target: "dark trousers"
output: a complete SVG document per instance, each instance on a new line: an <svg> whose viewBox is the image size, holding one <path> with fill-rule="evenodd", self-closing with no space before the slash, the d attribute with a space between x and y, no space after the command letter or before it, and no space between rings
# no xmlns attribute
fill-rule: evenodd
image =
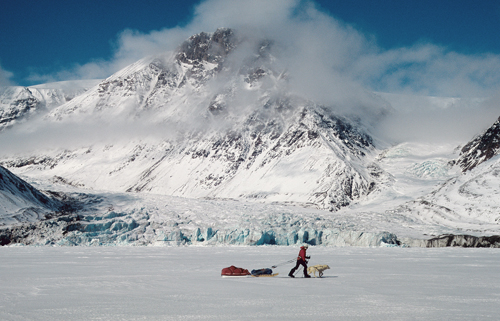
<svg viewBox="0 0 500 321"><path fill-rule="evenodd" d="M289 275L293 275L297 269L298 269L300 265L302 265L304 269L304 276L308 275L307 272L307 264L304 260L300 259L301 260L297 260L296 266L290 270Z"/></svg>

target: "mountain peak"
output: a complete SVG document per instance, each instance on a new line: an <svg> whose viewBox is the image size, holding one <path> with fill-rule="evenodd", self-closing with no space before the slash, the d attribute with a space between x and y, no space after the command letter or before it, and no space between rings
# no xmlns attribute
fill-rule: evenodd
<svg viewBox="0 0 500 321"><path fill-rule="evenodd" d="M481 135L477 137L468 143L462 148L458 164L464 172L471 170L480 164L490 159L499 153L500 147L500 116L494 124Z"/></svg>
<svg viewBox="0 0 500 321"><path fill-rule="evenodd" d="M369 155L374 148L373 140L364 128L354 120L339 114L332 108L301 97L288 86L288 80L272 52L274 42L279 40L240 38L233 29L221 28L212 33L203 32L192 36L180 45L176 52L143 59L121 70L84 94L52 111L46 121L60 120L63 125L66 120L78 123L82 127L96 128L95 121L103 122L112 130L96 129L99 140L87 141L58 154L47 155L52 168L43 168L78 186L122 191L145 192L193 198L206 197L244 199L301 204L336 211L370 194L375 188L377 179L366 166L370 159ZM29 163L17 160L12 161L11 166L30 167ZM130 136L135 128L140 129L140 134ZM99 159L112 159L104 165ZM144 132L149 142L142 141ZM130 137L128 142L123 136Z"/></svg>
<svg viewBox="0 0 500 321"><path fill-rule="evenodd" d="M236 38L232 29L224 28L219 28L213 33L208 33L202 32L192 36L187 40L178 48L178 52L176 56L177 60L184 63L192 64L204 62L212 63L221 64L226 56L236 47L237 43Z"/></svg>

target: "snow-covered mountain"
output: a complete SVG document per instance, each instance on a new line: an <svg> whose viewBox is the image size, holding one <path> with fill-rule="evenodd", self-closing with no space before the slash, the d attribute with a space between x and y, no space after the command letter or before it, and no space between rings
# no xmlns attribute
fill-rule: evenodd
<svg viewBox="0 0 500 321"><path fill-rule="evenodd" d="M59 211L63 209L63 203L41 192L0 165L0 225L9 225L15 223L21 223L41 220L51 216L55 212Z"/></svg>
<svg viewBox="0 0 500 321"><path fill-rule="evenodd" d="M397 212L415 215L422 219L435 224L461 227L463 231L483 231L489 234L500 226L500 203L495 196L500 192L500 158L499 154L500 134L500 121L498 120L483 133L470 141L461 149L459 157L449 163L447 167L456 164L463 173L459 175L453 175L431 192L398 208Z"/></svg>
<svg viewBox="0 0 500 321"><path fill-rule="evenodd" d="M12 87L0 87L0 131L30 117L50 110L62 104L83 93L90 88L98 84L99 80L86 80L84 81L70 81L46 84L27 87L16 86Z"/></svg>
<svg viewBox="0 0 500 321"><path fill-rule="evenodd" d="M490 197L496 190L496 148L470 142L458 157L454 147L404 143L389 147L374 137L363 119L336 106L321 104L297 95L288 87L289 79L294 76L281 66L273 40L256 40L241 37L231 29L219 29L213 33L202 33L192 36L175 51L145 58L127 67L65 103L45 103L45 118L36 120L36 127L43 139L49 130L57 134L50 141L67 140L59 147L52 141L49 148L42 139L38 147L23 153L7 155L0 160L0 164L44 190L57 190L71 195L71 202L81 204L78 209L47 220L32 222L28 229L37 231L37 236L25 237L27 226L16 226L4 233L4 239L27 244L276 244L287 245L302 242L331 245L391 245L432 246L440 241L429 241L443 234L471 234L477 244L483 244L477 237L500 233L496 202ZM36 111L38 103L13 105L15 94L5 95L4 104L23 112L6 122L9 126L31 110ZM382 117L390 111L390 104L380 95L372 94L371 118ZM464 175L460 169L472 169L464 163L479 165ZM498 136L496 132L489 135L493 144ZM462 244L469 242L462 238L451 242Z"/></svg>
<svg viewBox="0 0 500 321"><path fill-rule="evenodd" d="M322 209L337 210L375 190L377 166L372 163L374 147L371 136L355 121L335 113L333 109L305 100L286 91L286 74L275 65L269 40L246 44L229 29L220 29L212 34L201 33L190 38L174 53L144 59L122 70L76 98L52 110L47 117L47 123L69 121L90 122L97 118L105 125L121 127L116 132L140 132L126 142L102 138L103 143L95 142L81 148L54 153L43 152L35 156L5 160L5 165L25 174L36 172L60 177L74 185L120 192L146 192L194 198L206 197L258 199L311 205ZM141 137L141 132L158 136L161 140ZM242 58L237 46L243 46L248 51Z"/></svg>
<svg viewBox="0 0 500 321"><path fill-rule="evenodd" d="M472 140L463 147L459 158L457 162L464 172L471 170L482 163L492 158L498 154L500 149L500 117L495 123L482 134Z"/></svg>

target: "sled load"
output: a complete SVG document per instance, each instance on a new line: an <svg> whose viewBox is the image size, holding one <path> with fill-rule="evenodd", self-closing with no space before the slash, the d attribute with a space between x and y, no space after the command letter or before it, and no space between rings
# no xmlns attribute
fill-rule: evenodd
<svg viewBox="0 0 500 321"><path fill-rule="evenodd" d="M231 266L222 269L221 274L222 277L238 277L247 276L251 275L249 271L246 269L241 268L233 266Z"/></svg>
<svg viewBox="0 0 500 321"><path fill-rule="evenodd" d="M252 270L251 273L254 276L268 275L272 275L272 269L268 268L264 268L260 269Z"/></svg>

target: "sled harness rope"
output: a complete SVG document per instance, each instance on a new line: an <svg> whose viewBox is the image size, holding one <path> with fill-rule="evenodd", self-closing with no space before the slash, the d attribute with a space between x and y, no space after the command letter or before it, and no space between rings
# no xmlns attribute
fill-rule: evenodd
<svg viewBox="0 0 500 321"><path fill-rule="evenodd" d="M272 268L275 268L282 265L290 263L297 261L297 259L295 258L290 260L289 260L285 262L280 263L272 266Z"/></svg>

